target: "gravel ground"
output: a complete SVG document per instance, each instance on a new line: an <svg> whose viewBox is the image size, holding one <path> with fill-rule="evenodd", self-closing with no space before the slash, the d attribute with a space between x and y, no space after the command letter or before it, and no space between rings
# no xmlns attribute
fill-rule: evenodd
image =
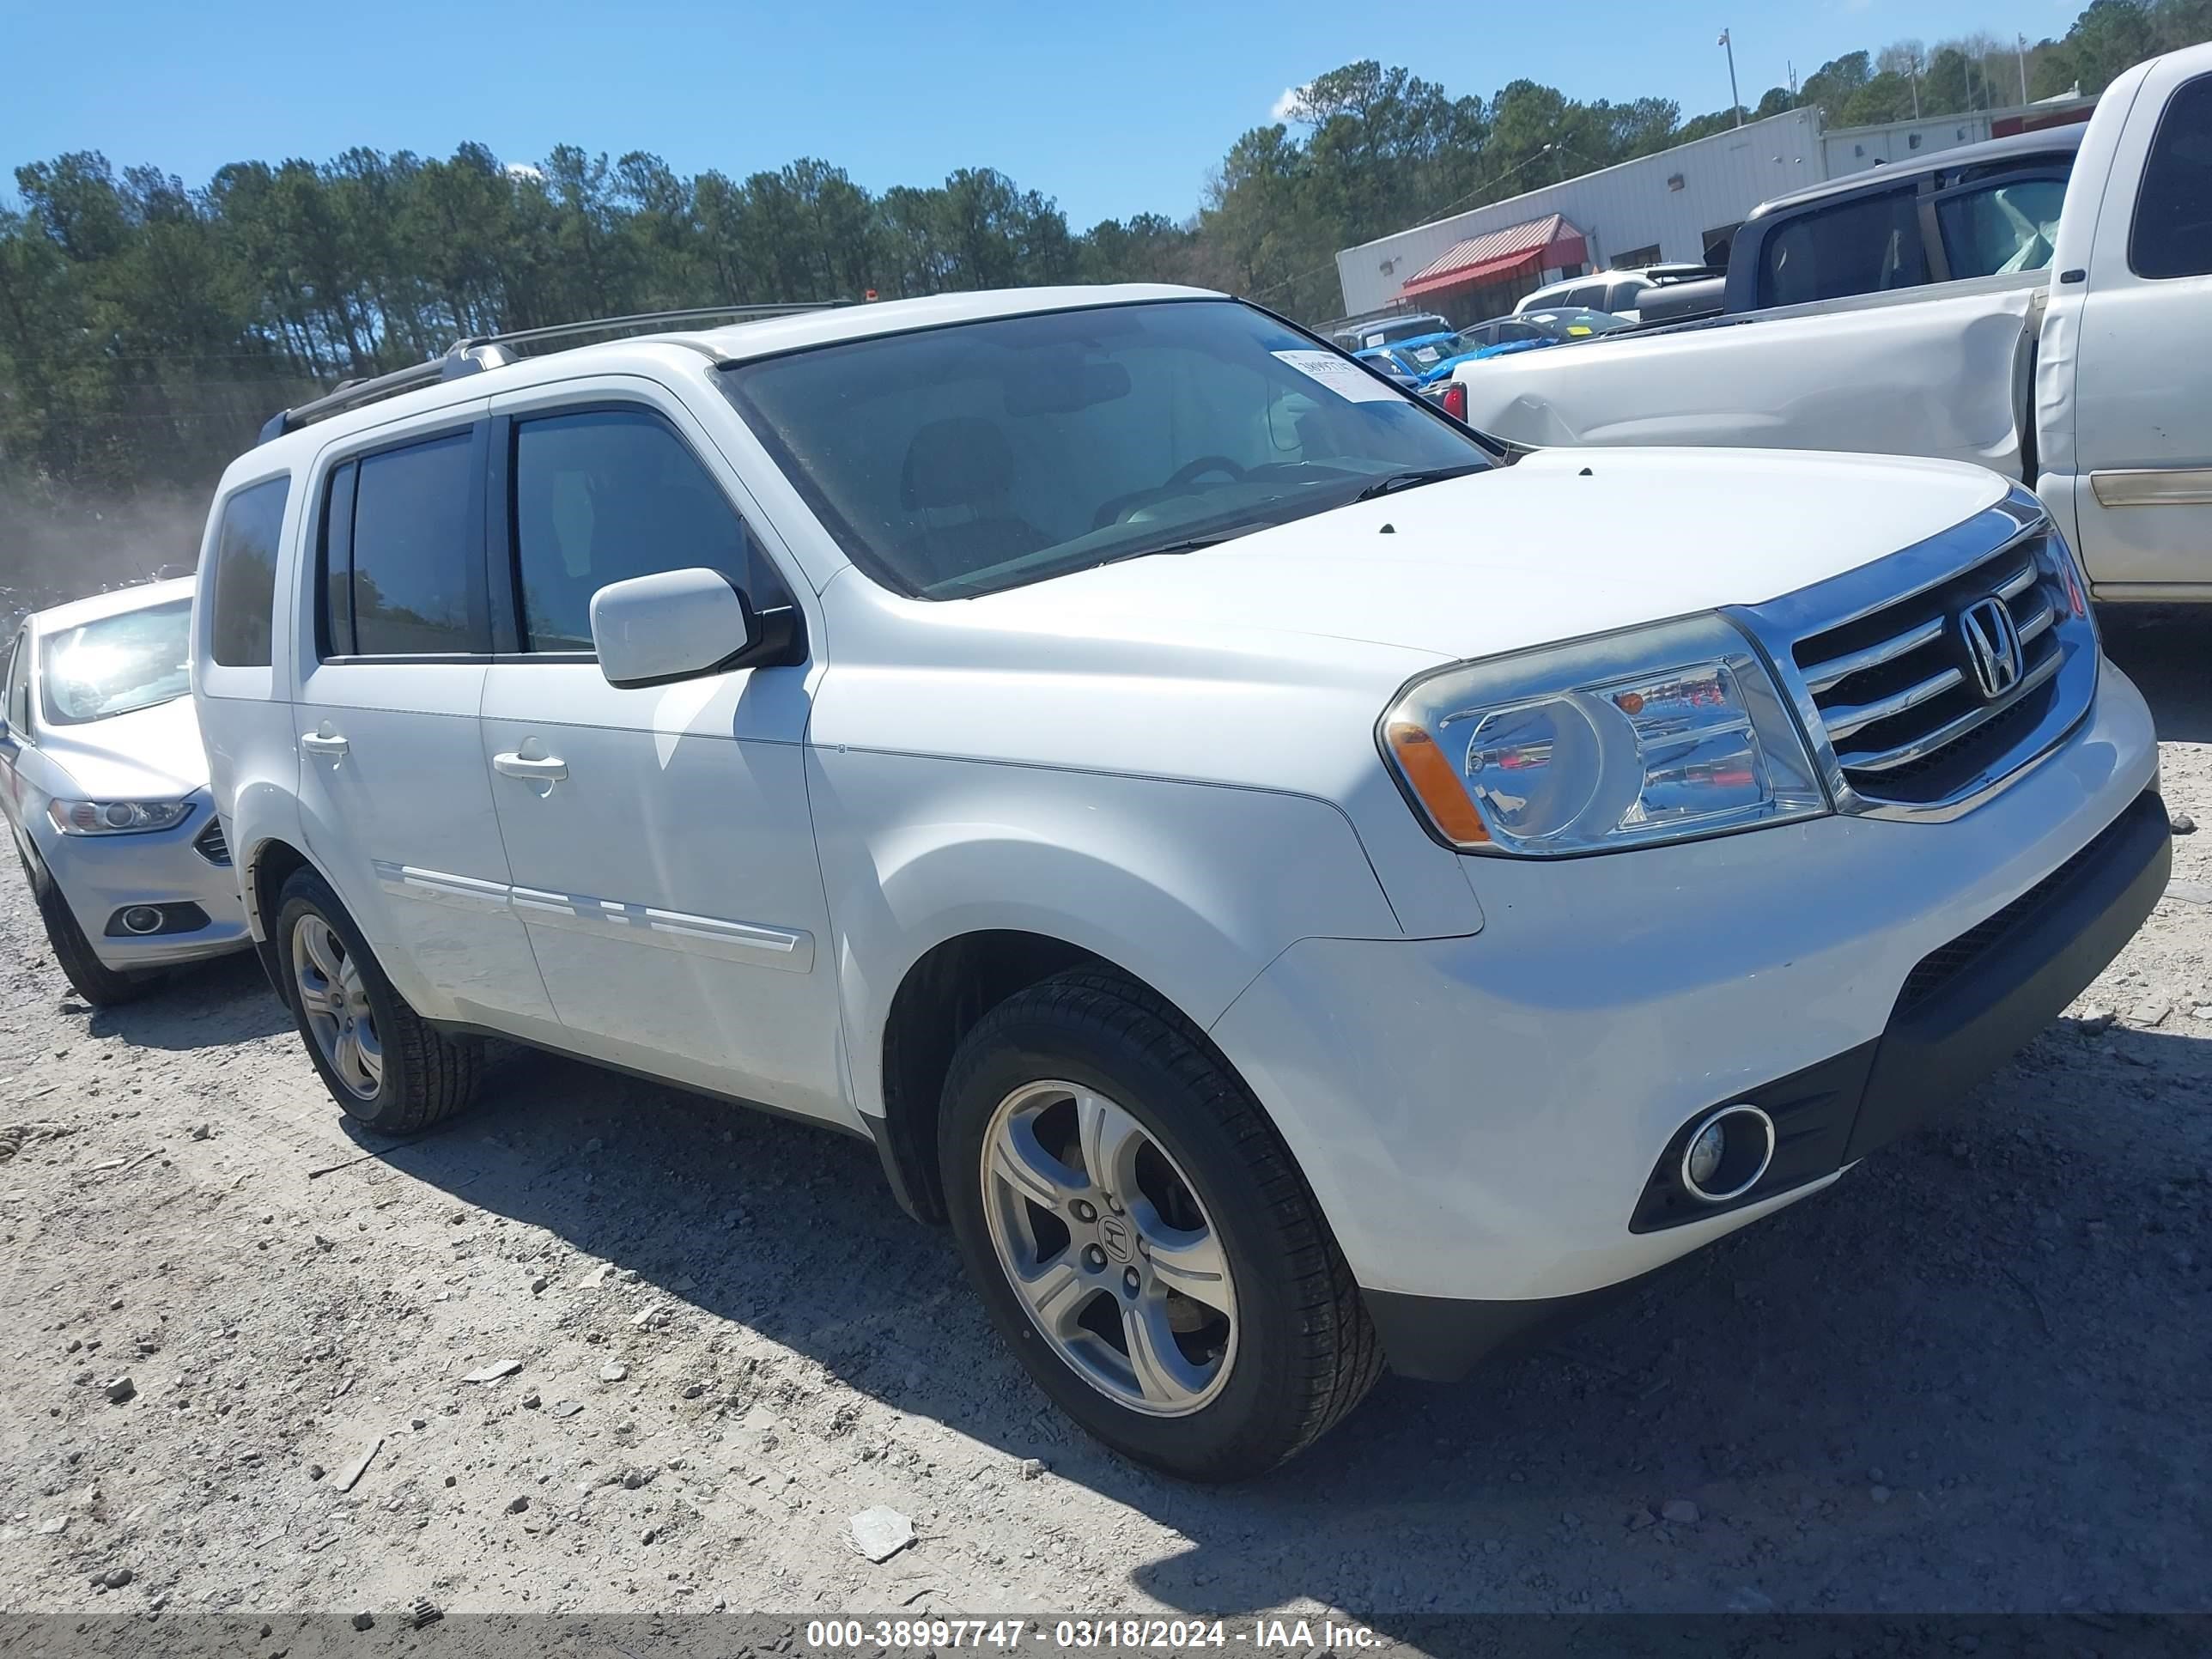
<svg viewBox="0 0 2212 1659"><path fill-rule="evenodd" d="M501 1057L479 1109L434 1136L399 1146L349 1132L249 958L203 969L131 1007L92 1015L67 995L17 884L0 900L0 1126L28 1132L0 1171L0 1607L12 1612L396 1609L424 1596L451 1610L888 1612L1344 1609L1381 1622L1431 1610L2173 1610L2212 1606L2212 1352L2207 1211L2212 1073L2212 832L2179 839L2174 895L2082 1003L1979 1094L1814 1199L1711 1249L1607 1314L1451 1388L1385 1382L1353 1421L1285 1471L1242 1489L1198 1491L1131 1468L1065 1428L994 1340L945 1239L896 1213L864 1146L537 1054ZM2212 827L2212 632L2155 619L2115 629L2112 646L2160 708L2168 803ZM848 1547L848 1518L879 1504L911 1518L917 1541L878 1565Z"/></svg>

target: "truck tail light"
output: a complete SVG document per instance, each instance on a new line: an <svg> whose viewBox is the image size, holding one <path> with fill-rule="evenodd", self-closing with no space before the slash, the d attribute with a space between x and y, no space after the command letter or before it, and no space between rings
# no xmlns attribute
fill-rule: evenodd
<svg viewBox="0 0 2212 1659"><path fill-rule="evenodd" d="M1455 381L1447 385L1441 393L1440 405L1447 414L1458 420L1465 421L1468 414L1468 399L1467 388L1463 384Z"/></svg>

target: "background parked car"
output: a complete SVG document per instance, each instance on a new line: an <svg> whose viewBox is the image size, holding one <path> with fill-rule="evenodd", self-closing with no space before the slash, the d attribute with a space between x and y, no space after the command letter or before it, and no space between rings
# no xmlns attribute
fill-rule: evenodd
<svg viewBox="0 0 2212 1659"><path fill-rule="evenodd" d="M1341 349L1354 352L1393 344L1423 336L1453 331L1448 319L1434 313L1402 313L1337 326L1330 331L1329 338Z"/></svg>
<svg viewBox="0 0 2212 1659"><path fill-rule="evenodd" d="M1712 267L1691 264L1667 264L1628 270L1602 270L1551 283L1522 298L1516 306L1516 314L1539 309L1576 307L1609 313L1632 322L1640 319L1645 296L1684 283L1711 278L1719 273Z"/></svg>
<svg viewBox="0 0 2212 1659"><path fill-rule="evenodd" d="M250 943L224 838L207 788L208 770L190 693L190 621L194 583L189 579L127 587L28 615L5 650L5 718L0 718L0 800L56 958L73 988L94 1006L122 1001L139 989L146 971L243 948Z"/></svg>
<svg viewBox="0 0 2212 1659"><path fill-rule="evenodd" d="M1580 307L1560 307L1509 315L1473 325L1454 337L1452 349L1424 371L1423 384L1446 380L1460 364L1540 347L1575 342L1626 330L1632 325L1612 313Z"/></svg>
<svg viewBox="0 0 2212 1659"><path fill-rule="evenodd" d="M1408 368L1386 347L1354 353L1356 359L1365 363L1395 385L1409 391L1418 389L1422 377Z"/></svg>
<svg viewBox="0 0 2212 1659"><path fill-rule="evenodd" d="M1387 346L1373 348L1354 354L1362 360L1387 362L1400 374L1416 384L1427 378L1431 370L1453 351L1457 336L1449 330L1410 337Z"/></svg>

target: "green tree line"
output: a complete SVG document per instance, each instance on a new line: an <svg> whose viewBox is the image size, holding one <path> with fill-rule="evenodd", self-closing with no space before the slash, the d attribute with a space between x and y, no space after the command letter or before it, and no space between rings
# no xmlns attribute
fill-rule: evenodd
<svg viewBox="0 0 2212 1659"><path fill-rule="evenodd" d="M467 143L446 158L356 149L329 161L237 161L197 186L150 165L117 168L98 153L71 153L15 168L18 206L0 207L0 585L89 584L69 573L117 538L143 540L144 503L170 493L189 510L270 412L337 383L431 356L457 337L681 306L884 297L1042 283L1175 280L1229 289L1314 321L1337 310L1336 248L1726 127L1734 110L1684 117L1667 99L1583 102L1523 79L1484 100L1370 60L1332 70L1286 96L1281 118L1237 138L1188 216L1144 214L1076 230L1052 199L990 167L958 170L938 185L868 191L830 162L808 158L739 179L713 169L687 178L644 150L611 159L568 146L526 165ZM1834 125L1978 109L2079 88L2091 94L2142 57L2212 36L2212 0L2094 0L2061 38L2028 45L1987 37L1851 53L1760 98L1749 114L1813 105ZM190 557L182 535L160 557Z"/></svg>

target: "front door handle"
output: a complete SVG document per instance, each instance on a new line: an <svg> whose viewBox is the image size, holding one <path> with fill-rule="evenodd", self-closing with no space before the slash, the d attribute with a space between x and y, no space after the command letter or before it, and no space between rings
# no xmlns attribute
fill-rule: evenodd
<svg viewBox="0 0 2212 1659"><path fill-rule="evenodd" d="M300 739L301 748L310 754L335 759L345 756L349 749L349 741L343 736L325 729L302 733Z"/></svg>
<svg viewBox="0 0 2212 1659"><path fill-rule="evenodd" d="M526 757L515 750L494 755L493 764L495 770L506 776L548 784L566 780L569 773L566 763L557 757Z"/></svg>

